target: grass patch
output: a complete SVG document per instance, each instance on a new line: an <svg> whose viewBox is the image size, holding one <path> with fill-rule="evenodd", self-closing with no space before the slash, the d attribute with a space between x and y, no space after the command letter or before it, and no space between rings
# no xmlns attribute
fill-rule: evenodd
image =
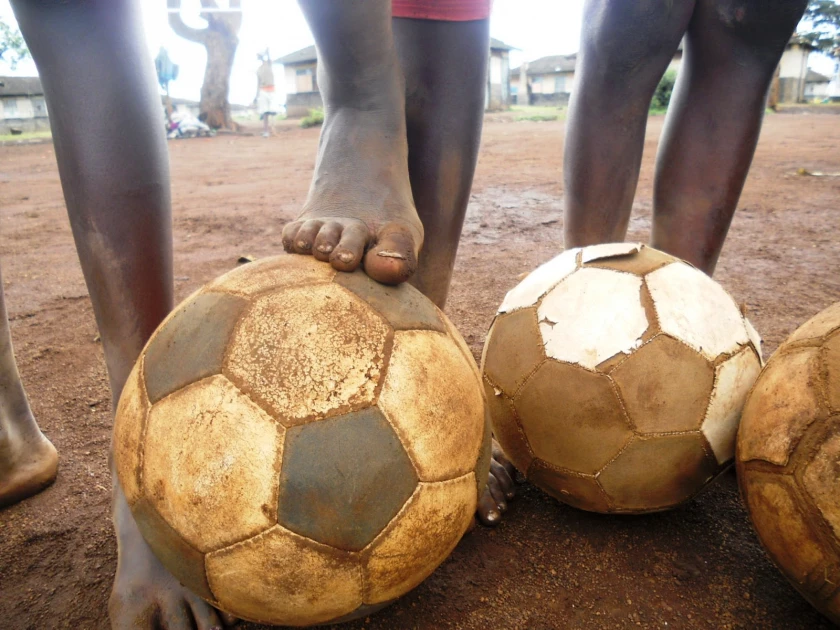
<svg viewBox="0 0 840 630"><path fill-rule="evenodd" d="M9 142L26 141L36 139L42 139L51 138L51 131L47 130L40 130L42 131L28 132L20 134L4 134L0 135L0 142Z"/></svg>
<svg viewBox="0 0 840 630"><path fill-rule="evenodd" d="M310 109L308 116L300 120L300 126L303 128L308 128L321 125L324 120L324 114L323 109L319 108L314 109Z"/></svg>
<svg viewBox="0 0 840 630"><path fill-rule="evenodd" d="M552 106L525 106L515 105L511 107L516 122L523 121L531 121L540 122L562 120L565 116L565 109L560 107Z"/></svg>

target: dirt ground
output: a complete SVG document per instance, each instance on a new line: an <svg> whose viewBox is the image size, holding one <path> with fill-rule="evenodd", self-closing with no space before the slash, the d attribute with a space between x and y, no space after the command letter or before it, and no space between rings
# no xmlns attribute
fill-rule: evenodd
<svg viewBox="0 0 840 630"><path fill-rule="evenodd" d="M828 628L828 624L792 589L763 553L739 499L734 474L726 474L706 493L678 511L641 517L596 516L565 507L526 484L497 530L476 528L427 582L380 614L346 628L622 628L631 626L681 628ZM115 545L109 513L109 476L106 460L112 411L100 344L64 210L52 145L0 146L0 256L17 358L37 419L62 456L58 481L44 493L0 513L0 626L11 629L106 628L106 600L115 568ZM797 176L797 170L840 173L840 116L805 114L769 116L716 276L748 309L769 353L803 321L840 298L839 177ZM273 139L231 136L171 142L174 206L176 287L178 299L233 266L240 255L266 256L281 251L281 227L299 210L307 190L319 130L283 127ZM518 275L557 254L562 241L562 122L512 123L489 118L447 311L478 357L493 312ZM652 118L629 238L645 240L649 233L654 155L663 118Z"/></svg>

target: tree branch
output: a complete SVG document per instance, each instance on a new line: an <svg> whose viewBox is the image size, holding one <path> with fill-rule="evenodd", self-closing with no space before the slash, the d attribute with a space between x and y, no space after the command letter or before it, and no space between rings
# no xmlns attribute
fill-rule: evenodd
<svg viewBox="0 0 840 630"><path fill-rule="evenodd" d="M177 35L187 40L199 43L205 43L207 29L198 29L187 26L184 22L180 14L181 0L167 0L168 16L168 21L170 26Z"/></svg>

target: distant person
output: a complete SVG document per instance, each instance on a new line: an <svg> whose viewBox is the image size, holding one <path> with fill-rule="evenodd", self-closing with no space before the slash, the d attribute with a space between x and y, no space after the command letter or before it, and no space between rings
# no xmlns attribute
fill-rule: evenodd
<svg viewBox="0 0 840 630"><path fill-rule="evenodd" d="M261 60L261 64L257 71L257 95L255 100L257 105L257 109L260 117L263 121L263 137L271 136L270 117L277 114L274 75L268 49L265 53L257 56Z"/></svg>

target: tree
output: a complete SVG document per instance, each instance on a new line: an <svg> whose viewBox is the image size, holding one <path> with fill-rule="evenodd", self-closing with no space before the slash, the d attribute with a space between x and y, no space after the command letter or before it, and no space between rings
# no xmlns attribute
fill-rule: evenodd
<svg viewBox="0 0 840 630"><path fill-rule="evenodd" d="M29 57L30 53L20 32L4 22L0 19L0 60L9 64L12 69L16 69L17 63Z"/></svg>
<svg viewBox="0 0 840 630"><path fill-rule="evenodd" d="M836 59L840 59L840 4L835 0L811 0L805 12L800 28L800 36L824 53Z"/></svg>
<svg viewBox="0 0 840 630"><path fill-rule="evenodd" d="M200 118L211 128L237 129L238 125L232 121L228 99L231 73L235 54L239 42L238 35L242 21L241 0L229 0L229 9L220 10L215 0L201 0L202 11L199 16L208 23L206 28L198 29L187 26L180 15L181 0L167 0L169 12L169 23L175 33L188 40L201 44L206 48L207 60L200 102Z"/></svg>

